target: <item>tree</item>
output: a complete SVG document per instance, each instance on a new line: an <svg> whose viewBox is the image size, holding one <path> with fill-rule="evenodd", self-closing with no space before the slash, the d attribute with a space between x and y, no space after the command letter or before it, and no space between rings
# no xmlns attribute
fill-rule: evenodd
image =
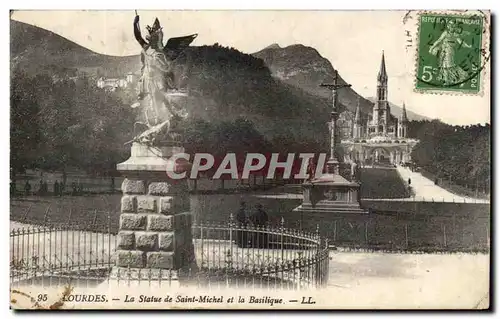
<svg viewBox="0 0 500 319"><path fill-rule="evenodd" d="M37 156L38 147L41 138L38 117L40 108L38 102L35 97L35 93L33 90L34 82L23 73L14 75L11 81L10 114L11 118L10 133L10 164L11 170L14 176L18 173L22 172L27 168L33 164Z"/></svg>
<svg viewBox="0 0 500 319"><path fill-rule="evenodd" d="M54 79L47 75L38 75L33 78L27 78L23 73L13 75L11 98L12 121L11 132L11 160L15 172L26 166L38 167L44 169L65 171L70 168L77 168L101 173L113 170L117 162L125 159L127 150L123 143L131 139L133 123L136 115L118 96L97 89L91 80L83 75L76 79Z"/></svg>
<svg viewBox="0 0 500 319"><path fill-rule="evenodd" d="M489 124L485 125L452 126L441 122L437 120L431 121L412 121L409 125L409 136L420 140L419 144L416 145L412 152L412 159L419 166L438 177L445 178L452 178L454 182L462 186L479 184L483 185L485 184L489 185L490 179L490 139L491 129Z"/></svg>

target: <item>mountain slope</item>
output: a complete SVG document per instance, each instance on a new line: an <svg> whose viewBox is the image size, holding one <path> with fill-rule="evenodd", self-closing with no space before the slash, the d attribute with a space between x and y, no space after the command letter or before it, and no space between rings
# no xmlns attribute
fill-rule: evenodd
<svg viewBox="0 0 500 319"><path fill-rule="evenodd" d="M330 62L319 54L314 48L304 46L299 44L281 48L276 43L260 51L252 54L264 60L266 64L272 72L274 76L287 83L302 89L307 92L320 97L327 98L330 96L328 90L320 87L320 83L330 82L333 77L334 72L334 68ZM347 109L350 113L354 113L359 99L361 111L365 116L372 113L373 99L369 98L365 99L350 88L345 88L338 91L339 97L339 101L343 109ZM391 109L394 115L399 116L402 112L402 108L391 103ZM408 111L409 119L428 119L425 117ZM339 74L341 84L345 82Z"/></svg>
<svg viewBox="0 0 500 319"><path fill-rule="evenodd" d="M11 71L23 70L26 74L33 75L44 73L76 73L76 71L89 71L107 76L115 76L139 70L140 66L140 61L138 56L119 57L102 55L85 48L69 40L50 31L24 23L13 20L10 20L10 31L11 43L10 47L11 57Z"/></svg>
<svg viewBox="0 0 500 319"><path fill-rule="evenodd" d="M328 83L332 81L334 72L334 68L328 60L324 58L313 48L299 44L289 46L285 48L273 45L253 54L256 57L263 59L268 68L272 71L273 75L284 82L300 88L309 93L326 99L329 98L331 93L325 88L319 86L323 83ZM363 113L369 113L372 108L372 103L360 96L351 88L344 88L338 91L338 100L341 105L341 111L346 109L355 113L358 96L360 99L360 106ZM346 84L339 73L339 84Z"/></svg>
<svg viewBox="0 0 500 319"><path fill-rule="evenodd" d="M251 120L259 131L269 140L285 138L303 143L326 143L327 129L324 118L328 118L329 110L327 101L274 78L261 59L243 53L233 48L227 48L216 44L212 46L189 47L176 61L175 72L177 78L186 78L181 85L189 89L190 95L185 101L185 105L192 117L198 118L214 123L234 120L241 117ZM102 55L91 51L49 31L23 23L11 20L11 73L16 74L22 73L32 77L43 74L52 77L88 78L92 81L95 76L124 76L127 72L140 70L140 60L138 56L119 57ZM58 96L51 96L50 99L57 100Z"/></svg>

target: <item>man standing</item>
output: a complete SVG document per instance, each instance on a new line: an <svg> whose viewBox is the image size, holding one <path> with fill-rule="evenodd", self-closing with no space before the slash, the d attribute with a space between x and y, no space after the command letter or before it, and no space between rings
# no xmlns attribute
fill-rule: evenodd
<svg viewBox="0 0 500 319"><path fill-rule="evenodd" d="M252 221L255 227L259 227L263 228L266 226L269 219L268 215L264 210L261 204L257 204L256 207L256 211L252 216ZM259 232L256 232L254 237L253 235L252 248L256 245L260 248L267 248L267 243L268 241L267 234Z"/></svg>
<svg viewBox="0 0 500 319"><path fill-rule="evenodd" d="M31 192L31 186L29 182L30 181L26 181L25 186L24 185L25 196L29 196Z"/></svg>
<svg viewBox="0 0 500 319"><path fill-rule="evenodd" d="M43 194L46 195L48 194L48 185L47 181L44 181L43 184Z"/></svg>
<svg viewBox="0 0 500 319"><path fill-rule="evenodd" d="M58 196L59 194L60 189L59 182L56 180L53 186L53 190L54 196Z"/></svg>
<svg viewBox="0 0 500 319"><path fill-rule="evenodd" d="M39 188L38 192L40 196L43 196L44 194L43 184L43 180L40 180L39 184Z"/></svg>

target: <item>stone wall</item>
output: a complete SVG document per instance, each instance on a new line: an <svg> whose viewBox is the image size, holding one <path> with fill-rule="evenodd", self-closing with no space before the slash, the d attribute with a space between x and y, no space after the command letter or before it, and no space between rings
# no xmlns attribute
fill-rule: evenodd
<svg viewBox="0 0 500 319"><path fill-rule="evenodd" d="M126 178L122 184L122 191L120 225L117 242L116 267L159 269L172 269L176 270L184 267L188 267L193 260L193 246L191 232L192 219L189 210L189 201L186 181L165 181L166 175L163 181L156 178L142 178L138 177Z"/></svg>

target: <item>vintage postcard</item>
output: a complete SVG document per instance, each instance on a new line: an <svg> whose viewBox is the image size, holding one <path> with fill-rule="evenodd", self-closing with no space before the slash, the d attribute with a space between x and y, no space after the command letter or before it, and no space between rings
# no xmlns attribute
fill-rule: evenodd
<svg viewBox="0 0 500 319"><path fill-rule="evenodd" d="M262 309L490 309L491 166L490 73L490 12L477 10L365 11L14 11L10 13L10 301L11 309Z"/></svg>

